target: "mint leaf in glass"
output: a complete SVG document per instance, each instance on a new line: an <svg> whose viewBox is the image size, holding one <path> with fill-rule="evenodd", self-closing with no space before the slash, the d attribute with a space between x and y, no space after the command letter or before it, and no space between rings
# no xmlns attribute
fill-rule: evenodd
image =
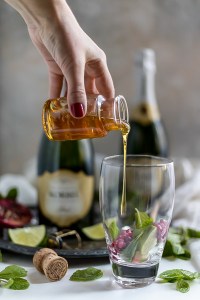
<svg viewBox="0 0 200 300"><path fill-rule="evenodd" d="M190 288L190 286L188 282L182 279L178 281L176 286L176 290L181 292L184 293L188 292Z"/></svg>
<svg viewBox="0 0 200 300"><path fill-rule="evenodd" d="M144 230L138 230L136 236L136 230L134 233L135 235L133 239L125 249L121 251L121 255L124 260L128 262L132 262L133 258L135 255L139 241L142 236L144 232Z"/></svg>
<svg viewBox="0 0 200 300"><path fill-rule="evenodd" d="M148 259L149 253L153 248L154 247L156 246L157 242L157 229L155 226L151 225L145 229L143 234L139 240L137 248L137 251L139 255L141 261L144 261Z"/></svg>
<svg viewBox="0 0 200 300"><path fill-rule="evenodd" d="M70 278L71 281L90 281L98 279L102 277L103 276L103 272L100 270L93 267L89 267L87 268L82 270L78 270L74 272Z"/></svg>
<svg viewBox="0 0 200 300"><path fill-rule="evenodd" d="M153 219L150 217L149 216L146 212L141 212L136 208L135 207L136 213L135 212L136 228L139 229L143 229L148 226L152 224L153 223Z"/></svg>
<svg viewBox="0 0 200 300"><path fill-rule="evenodd" d="M119 233L120 232L118 227L116 223L116 221L112 221L110 225L108 226L109 232L111 236L112 239L114 240L118 237Z"/></svg>

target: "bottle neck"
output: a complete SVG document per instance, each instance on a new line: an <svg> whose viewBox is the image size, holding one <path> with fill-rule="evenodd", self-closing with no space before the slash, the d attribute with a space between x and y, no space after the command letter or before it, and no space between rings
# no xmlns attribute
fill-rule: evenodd
<svg viewBox="0 0 200 300"><path fill-rule="evenodd" d="M157 105L157 103L155 93L155 71L142 68L137 72L136 77L136 88L137 86L136 93L136 98L135 104L148 103L155 105Z"/></svg>
<svg viewBox="0 0 200 300"><path fill-rule="evenodd" d="M132 119L144 125L148 125L148 124L160 119L158 106L157 103L155 91L155 74L156 70L155 61L155 57L153 51L149 50L143 50L140 54L138 61L136 61L136 91L133 111L132 115Z"/></svg>
<svg viewBox="0 0 200 300"><path fill-rule="evenodd" d="M105 100L102 96L97 97L98 115L100 120L101 118L101 121L106 131L118 130L125 131L129 131L129 126L128 121L129 123L129 118L128 107L125 98L122 96L118 96L114 98Z"/></svg>

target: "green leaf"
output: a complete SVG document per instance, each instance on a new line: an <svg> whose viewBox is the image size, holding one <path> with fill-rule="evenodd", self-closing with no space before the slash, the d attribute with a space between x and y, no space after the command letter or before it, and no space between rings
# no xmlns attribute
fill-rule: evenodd
<svg viewBox="0 0 200 300"><path fill-rule="evenodd" d="M10 278L9 280L5 280L7 281L3 284L0 285L2 286L0 287L7 288L8 288L8 290L13 283L14 283L14 279ZM0 280L0 281L2 284L2 280Z"/></svg>
<svg viewBox="0 0 200 300"><path fill-rule="evenodd" d="M167 240L166 241L162 256L165 257L169 257L174 255L174 254L171 242Z"/></svg>
<svg viewBox="0 0 200 300"><path fill-rule="evenodd" d="M6 199L16 199L18 194L18 192L17 188L11 188L8 192L6 196Z"/></svg>
<svg viewBox="0 0 200 300"><path fill-rule="evenodd" d="M139 241L142 236L144 232L144 230L139 230L138 234L134 238L131 242L125 249L121 251L121 255L124 260L128 262L132 262L132 260L136 252ZM136 232L135 233L136 235Z"/></svg>
<svg viewBox="0 0 200 300"><path fill-rule="evenodd" d="M148 259L149 253L153 248L154 247L156 246L157 242L157 229L155 226L151 225L145 229L143 234L139 240L139 242L137 248L137 253L138 251L140 255L140 259L143 260L143 261Z"/></svg>
<svg viewBox="0 0 200 300"><path fill-rule="evenodd" d="M182 254L178 255L175 256L178 258L184 260L189 260L191 258L191 254L187 249L183 249L186 251Z"/></svg>
<svg viewBox="0 0 200 300"><path fill-rule="evenodd" d="M3 258L1 250L0 251L0 262L4 261L3 260Z"/></svg>
<svg viewBox="0 0 200 300"><path fill-rule="evenodd" d="M160 273L158 277L168 282L174 282L179 280L182 279L182 274L180 270L178 269L171 269L173 270L168 270L161 273L161 275Z"/></svg>
<svg viewBox="0 0 200 300"><path fill-rule="evenodd" d="M163 257L175 256L176 257L182 259L187 260L191 258L191 255L189 251L183 247L182 243L184 243L185 239L185 238L183 239L182 235L177 233L177 231L171 230L170 231L168 234L167 240L165 245L163 253Z"/></svg>
<svg viewBox="0 0 200 300"><path fill-rule="evenodd" d="M27 271L23 268L16 265L11 265L7 267L2 271L0 273L0 278L7 279L14 278L12 279L19 277L23 277L27 276Z"/></svg>
<svg viewBox="0 0 200 300"><path fill-rule="evenodd" d="M120 231L116 223L116 221L112 221L108 228L109 231L112 239L115 240L118 236Z"/></svg>
<svg viewBox="0 0 200 300"><path fill-rule="evenodd" d="M136 223L136 227L137 229L141 229L146 227L152 224L153 223L153 219L150 217L149 216L146 212L141 212L136 208L135 207L136 212L135 215Z"/></svg>
<svg viewBox="0 0 200 300"><path fill-rule="evenodd" d="M173 282L181 280L181 279L186 280L193 280L197 278L197 272L193 272L181 269L171 269L173 270L168 270L163 272L159 275L159 279L160 278L168 282Z"/></svg>
<svg viewBox="0 0 200 300"><path fill-rule="evenodd" d="M22 278L14 278L13 281L14 281L12 285L8 288L15 290L24 290L28 288L30 284L29 283L26 279Z"/></svg>
<svg viewBox="0 0 200 300"><path fill-rule="evenodd" d="M90 281L98 279L102 277L103 276L103 272L100 270L92 267L88 267L88 268L82 270L78 270L74 272L70 278L71 281Z"/></svg>
<svg viewBox="0 0 200 300"><path fill-rule="evenodd" d="M200 231L195 230L190 228L187 228L187 233L189 238L200 238Z"/></svg>
<svg viewBox="0 0 200 300"><path fill-rule="evenodd" d="M190 287L189 283L186 281L182 279L178 281L176 286L176 290L181 291L179 292L185 293L189 291Z"/></svg>

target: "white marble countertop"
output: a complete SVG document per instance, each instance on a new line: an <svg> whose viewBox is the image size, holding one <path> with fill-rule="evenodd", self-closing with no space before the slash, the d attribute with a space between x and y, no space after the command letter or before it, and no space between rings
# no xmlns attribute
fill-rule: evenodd
<svg viewBox="0 0 200 300"><path fill-rule="evenodd" d="M8 300L30 300L34 299L51 300L59 299L88 300L99 300L112 298L113 300L124 299L128 300L137 299L148 300L146 299L161 300L169 300L190 299L194 300L199 299L200 287L200 280L196 280L196 282L191 284L190 291L184 294L176 291L175 284L169 283L159 283L158 279L152 284L146 287L137 289L123 289L115 283L112 276L110 264L107 259L102 259L98 260L94 259L76 260L72 262L69 261L69 268L67 273L62 280L55 282L49 282L44 275L40 274L34 267L32 263L32 257L23 255L7 253L8 252L3 251L3 257L4 261L0 263L0 270L3 270L7 266L13 264L19 265L25 268L28 272L27 278L30 283L30 287L26 290L16 291L0 288L0 298ZM94 281L86 282L73 282L69 280L72 273L78 269L84 268L89 266L97 267L102 270L104 274L102 278ZM186 261L177 259L173 260L162 259L159 269L158 274L168 269L180 268L192 271L199 271L192 260Z"/></svg>

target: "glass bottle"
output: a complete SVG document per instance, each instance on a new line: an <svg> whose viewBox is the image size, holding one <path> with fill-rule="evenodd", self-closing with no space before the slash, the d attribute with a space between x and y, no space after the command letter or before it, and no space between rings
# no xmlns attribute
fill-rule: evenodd
<svg viewBox="0 0 200 300"><path fill-rule="evenodd" d="M45 102L42 115L43 127L44 131L49 139L57 141L69 140L73 140L97 138L106 136L109 131L114 130L129 130L128 119L128 110L127 106L126 101L123 96L118 96L114 98L110 99L106 99L100 95L87 95L87 113L85 117L78 119L72 117L69 111L67 101L65 97L54 99L50 99Z"/></svg>
<svg viewBox="0 0 200 300"><path fill-rule="evenodd" d="M163 122L161 118L157 101L155 91L155 74L156 70L155 55L154 51L151 49L141 49L138 54L135 61L136 75L136 93L135 100L132 113L130 117L130 132L128 137L127 148L127 154L148 154L158 156L167 157L169 153L168 150L168 144L166 132Z"/></svg>
<svg viewBox="0 0 200 300"><path fill-rule="evenodd" d="M81 228L92 224L92 206L93 202L95 181L94 174L94 153L92 141L89 139L76 140L70 141L51 141L43 133L40 144L38 155L38 197L39 223L57 227L58 228L69 228L77 230Z"/></svg>

